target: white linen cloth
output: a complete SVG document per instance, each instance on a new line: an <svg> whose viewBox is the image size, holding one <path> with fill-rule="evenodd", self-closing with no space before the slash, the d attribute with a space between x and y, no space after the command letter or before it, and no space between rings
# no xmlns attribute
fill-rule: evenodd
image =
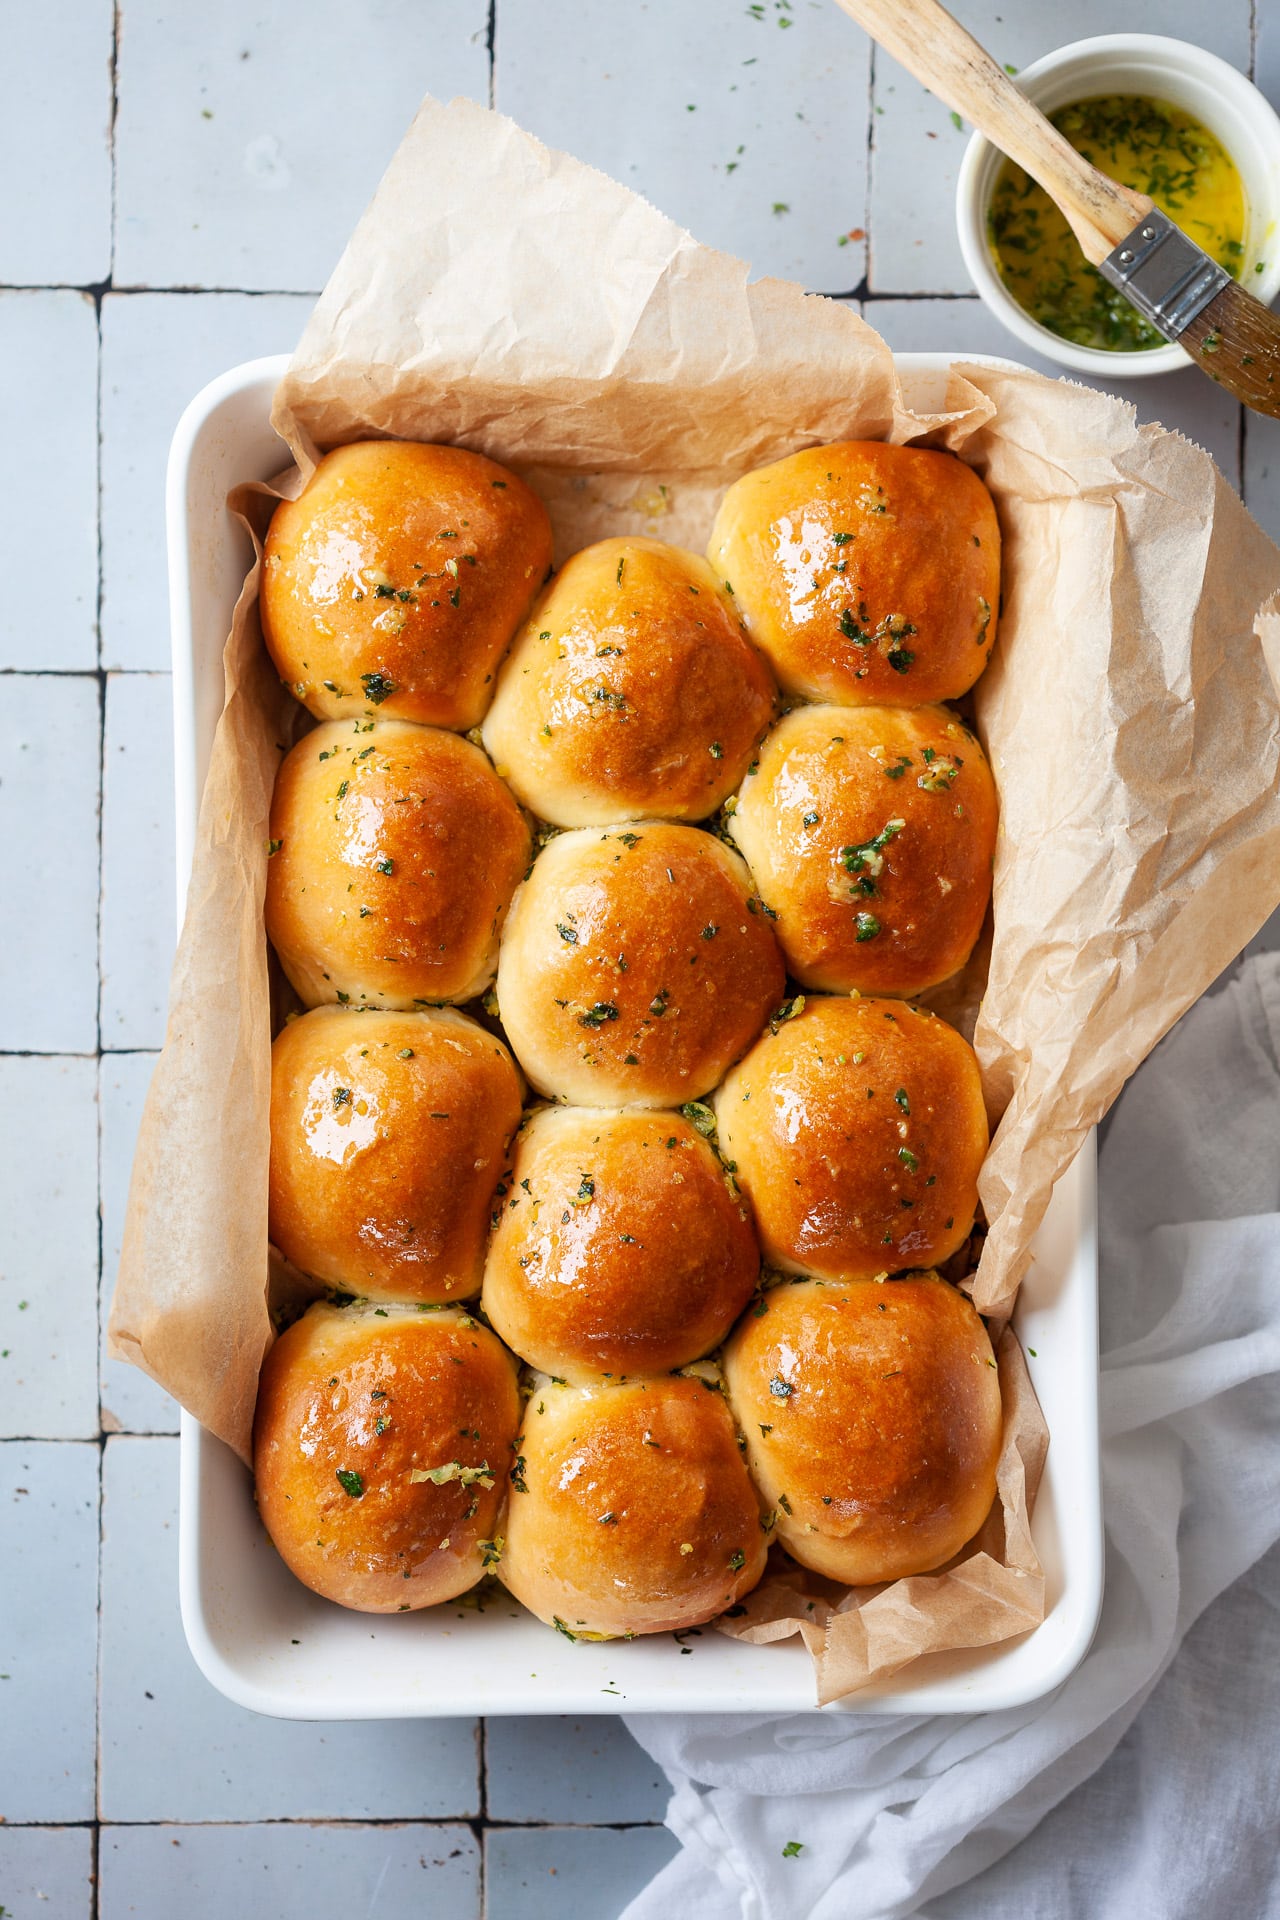
<svg viewBox="0 0 1280 1920"><path fill-rule="evenodd" d="M1280 954L1262 954L1218 994L1197 1004L1138 1072L1114 1108L1100 1160L1103 1480L1107 1587L1098 1637L1079 1670L1050 1698L993 1715L880 1719L839 1714L629 1717L630 1732L665 1768L675 1787L667 1818L683 1850L629 1906L623 1920L970 1920L1261 1920L1280 1913L1280 1551L1267 1553L1280 1536L1280 1051Z"/></svg>

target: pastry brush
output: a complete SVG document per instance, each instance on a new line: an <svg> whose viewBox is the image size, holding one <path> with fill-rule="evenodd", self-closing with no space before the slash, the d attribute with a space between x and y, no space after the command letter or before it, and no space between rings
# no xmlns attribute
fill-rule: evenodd
<svg viewBox="0 0 1280 1920"><path fill-rule="evenodd" d="M1087 258L1166 339L1180 344L1207 373L1250 408L1280 416L1280 319L1236 282L1145 195L1119 185L1086 161L959 23L935 0L836 0L840 6L915 77L974 126L1044 188L1068 220Z"/></svg>

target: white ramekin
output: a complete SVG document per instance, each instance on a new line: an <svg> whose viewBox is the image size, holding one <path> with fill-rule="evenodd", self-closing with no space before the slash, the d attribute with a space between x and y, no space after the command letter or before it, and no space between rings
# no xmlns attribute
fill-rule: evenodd
<svg viewBox="0 0 1280 1920"><path fill-rule="evenodd" d="M1280 118L1252 83L1224 60L1194 45L1166 37L1134 33L1097 36L1068 45L1027 66L1017 77L1017 84L1047 113L1088 98L1125 93L1164 100L1188 112L1217 137L1241 171L1248 211L1242 283L1267 305L1280 293ZM1006 289L992 260L987 233L987 210L1003 155L980 134L975 134L966 149L957 184L957 225L964 260L982 300L1023 345L1071 369L1106 380L1165 373L1189 364L1189 356L1176 344L1131 353L1084 347L1059 337L1033 320Z"/></svg>

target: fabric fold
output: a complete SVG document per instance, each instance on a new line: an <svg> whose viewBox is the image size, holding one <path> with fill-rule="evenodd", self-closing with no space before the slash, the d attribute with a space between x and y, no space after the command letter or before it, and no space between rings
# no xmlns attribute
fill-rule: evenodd
<svg viewBox="0 0 1280 1920"><path fill-rule="evenodd" d="M1280 1393L1280 954L1262 954L1183 1019L1121 1094L1100 1157L1100 1202L1106 1595L1097 1639L1078 1671L1053 1697L1010 1712L945 1719L857 1716L629 1717L628 1727L674 1782L668 1821L683 1851L629 1907L624 1920L664 1920L673 1910L715 1920L943 1920L1131 1920L1135 1914L1176 1920L1228 1908L1204 1903L1203 1836L1242 1913L1275 1912L1274 1814L1280 1705L1280 1551L1269 1556L1267 1574L1226 1593L1280 1538ZM1247 1631L1228 1669L1219 1635L1200 1635L1185 1661L1174 1658L1188 1631L1213 1602ZM1140 1768L1145 1826L1154 1801L1165 1851L1143 1844L1132 1800ZM1198 1691L1208 1670L1241 1708L1228 1717ZM1224 1829L1254 1838L1252 1857L1222 1857ZM1254 1727L1256 1746L1241 1750L1238 1720ZM1092 1779L1105 1764L1117 1783L1107 1793ZM1255 1678L1273 1716L1248 1694ZM1033 1839L1045 1821L1054 1844Z"/></svg>

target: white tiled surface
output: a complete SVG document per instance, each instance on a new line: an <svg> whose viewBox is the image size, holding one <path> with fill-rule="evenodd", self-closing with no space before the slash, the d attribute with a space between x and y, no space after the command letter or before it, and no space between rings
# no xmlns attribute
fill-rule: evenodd
<svg viewBox="0 0 1280 1920"><path fill-rule="evenodd" d="M313 1726L272 1723L235 1710L200 1679L182 1643L175 1586L175 1408L158 1387L100 1353L139 1111L163 1031L164 978L173 935L171 761L162 488L166 445L180 407L209 376L241 359L288 347L423 90L491 99L766 272L858 299L895 346L1005 351L1009 344L969 294L953 239L950 190L964 139L939 105L878 57L827 0L641 0L625 15L605 0L296 0L199 8L168 0L48 0L5 10L0 28L0 163L22 186L0 204L0 356L5 434L0 462L0 768L0 1108L10 1119L0 1174L0 1904L14 1920L416 1914L435 1920L612 1920L675 1845L661 1826L666 1784L616 1720ZM1207 11L1184 0L1085 0L1067 16L1044 1L965 0L963 17L1015 66L1069 35L1126 27L1188 35L1247 67L1255 12L1259 78L1280 99L1280 0L1225 0ZM1189 374L1129 389L1139 409L1209 446L1264 524L1280 534L1280 426L1241 418L1221 392Z"/></svg>

